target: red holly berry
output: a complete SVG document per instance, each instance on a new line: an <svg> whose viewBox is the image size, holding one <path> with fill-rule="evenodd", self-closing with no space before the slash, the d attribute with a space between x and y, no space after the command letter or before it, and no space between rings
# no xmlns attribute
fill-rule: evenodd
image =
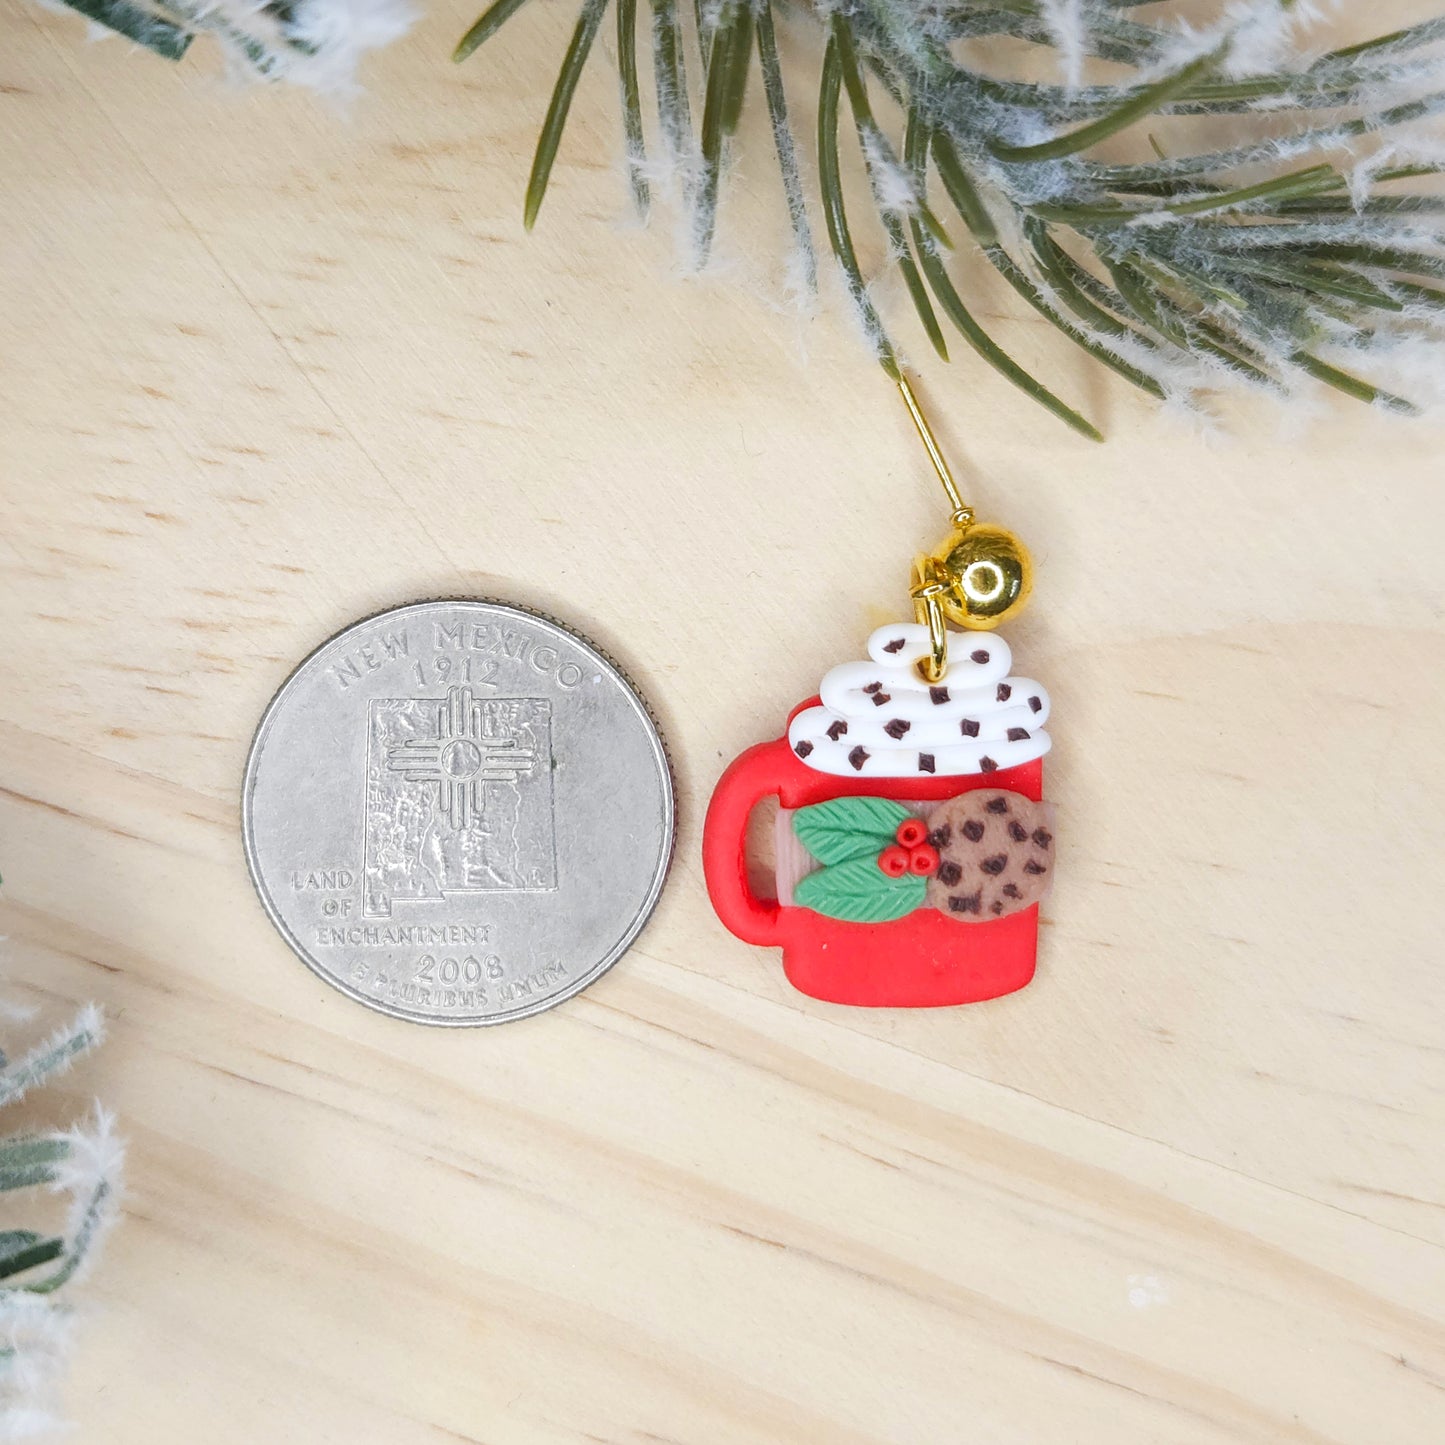
<svg viewBox="0 0 1445 1445"><path fill-rule="evenodd" d="M907 849L913 849L924 843L928 836L928 828L920 818L909 818L898 826L895 836L898 844Z"/></svg>
<svg viewBox="0 0 1445 1445"><path fill-rule="evenodd" d="M909 872L911 864L911 856L908 850L895 844L885 847L878 856L877 865L884 874L891 878L901 878Z"/></svg>
<svg viewBox="0 0 1445 1445"><path fill-rule="evenodd" d="M916 875L931 876L940 866L940 856L937 848L925 843L910 849L908 856L908 870Z"/></svg>

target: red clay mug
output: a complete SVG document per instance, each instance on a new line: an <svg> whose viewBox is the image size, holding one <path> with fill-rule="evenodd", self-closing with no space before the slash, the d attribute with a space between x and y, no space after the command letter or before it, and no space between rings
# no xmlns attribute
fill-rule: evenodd
<svg viewBox="0 0 1445 1445"><path fill-rule="evenodd" d="M794 710L785 736L749 748L726 769L714 792L704 826L703 859L708 891L722 924L746 943L782 948L784 971L795 988L818 999L857 1006L934 1007L976 1002L1018 990L1033 978L1037 955L1038 899L1052 875L1051 812L1041 800L1048 694L1034 681L1006 676L1012 658L1002 638L952 635L950 668L941 685L928 685L913 666L928 648L926 629L910 624L879 629L869 640L870 662L835 667L823 681L822 696ZM753 894L745 845L752 812L770 796L781 806L780 856L790 849L804 858L801 881L779 874L783 900ZM882 874L906 870L909 853L884 832L840 840L839 817L850 826L898 831L900 842L928 836L927 845L913 851L913 872L930 872L889 904L890 889L905 887ZM832 902L839 892L812 871L868 889L863 903L845 891L843 907ZM802 850L787 837L794 827L806 843Z"/></svg>

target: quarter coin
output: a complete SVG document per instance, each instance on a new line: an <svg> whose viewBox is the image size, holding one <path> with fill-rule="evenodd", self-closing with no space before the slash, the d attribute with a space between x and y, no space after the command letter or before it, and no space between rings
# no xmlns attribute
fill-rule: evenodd
<svg viewBox="0 0 1445 1445"><path fill-rule="evenodd" d="M318 647L284 683L261 719L247 762L243 792L243 833L248 867L265 909L289 945L315 973L358 1002L403 1020L455 1026L495 1024L548 1010L599 978L633 942L658 900L670 861L675 827L674 789L666 751L646 705L620 668L587 640L555 621L515 606L486 601L431 601L400 607L357 622Z"/></svg>

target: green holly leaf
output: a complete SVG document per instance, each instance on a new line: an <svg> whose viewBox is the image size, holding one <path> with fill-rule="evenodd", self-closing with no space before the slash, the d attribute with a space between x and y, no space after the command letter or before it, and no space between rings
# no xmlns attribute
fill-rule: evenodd
<svg viewBox="0 0 1445 1445"><path fill-rule="evenodd" d="M793 817L794 833L803 846L822 863L833 865L864 857L875 859L880 851L893 842L899 825L913 815L901 804L885 798L859 796L838 798L798 810Z"/></svg>
<svg viewBox="0 0 1445 1445"><path fill-rule="evenodd" d="M900 878L889 877L879 870L875 854L826 867L804 877L793 890L795 903L831 918L855 923L878 923L897 919L924 905L927 885L925 877L907 874Z"/></svg>

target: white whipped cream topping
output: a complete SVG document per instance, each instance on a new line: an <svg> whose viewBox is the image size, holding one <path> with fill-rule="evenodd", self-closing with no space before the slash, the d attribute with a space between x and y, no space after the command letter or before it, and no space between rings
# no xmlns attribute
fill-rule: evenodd
<svg viewBox="0 0 1445 1445"><path fill-rule="evenodd" d="M985 773L1017 766L1045 755L1052 741L1043 727L1051 710L1048 693L1037 681L1011 675L1012 655L1007 643L995 633L948 632L948 669L939 684L929 685L916 666L930 651L928 627L913 622L882 627L868 638L869 661L843 664L828 671L820 687L822 706L802 710L789 725L789 744L807 766L834 775L901 778Z"/></svg>

